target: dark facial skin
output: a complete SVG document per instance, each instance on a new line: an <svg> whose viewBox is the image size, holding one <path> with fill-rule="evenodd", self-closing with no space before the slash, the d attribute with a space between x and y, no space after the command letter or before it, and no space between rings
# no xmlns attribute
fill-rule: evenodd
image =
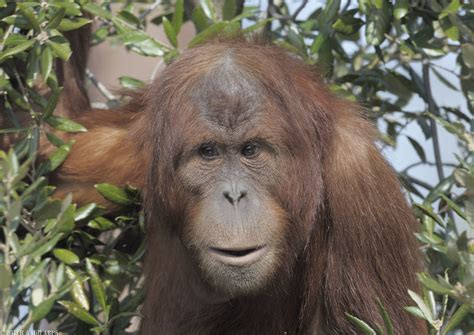
<svg viewBox="0 0 474 335"><path fill-rule="evenodd" d="M212 72L211 78L221 78L218 82L207 81L205 77L200 87L204 88L193 95L193 102L197 109L197 119L201 121L202 129L201 139L187 144L188 149L183 155L178 168L178 174L186 193L192 193L192 204L188 214L192 221L185 224L184 244L195 252L204 277L216 288L234 295L251 292L265 285L279 268L280 251L287 218L272 191L276 188L284 172L285 150L275 135L279 129L256 127L266 115L258 94L260 87L227 64L214 71L222 71L221 75Z"/></svg>

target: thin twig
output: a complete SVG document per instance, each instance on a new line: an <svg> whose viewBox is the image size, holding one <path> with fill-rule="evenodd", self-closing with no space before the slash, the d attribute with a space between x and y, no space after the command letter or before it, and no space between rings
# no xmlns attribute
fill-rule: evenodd
<svg viewBox="0 0 474 335"><path fill-rule="evenodd" d="M412 163L400 171L404 172L408 172L409 169L422 165L436 166L435 165L437 164L435 162L421 161L420 162ZM449 163L442 163L443 166L455 168L459 166L457 164Z"/></svg>
<svg viewBox="0 0 474 335"><path fill-rule="evenodd" d="M151 6L139 15L139 20L142 21L157 7L161 4L161 0L156 0Z"/></svg>
<svg viewBox="0 0 474 335"><path fill-rule="evenodd" d="M432 95L430 79L430 64L427 59L423 59L422 64L422 74L425 94L424 95L425 102L427 103L429 112L433 115L440 117L439 109ZM445 179L443 168L443 164L442 160L439 140L436 121L432 118L429 118L431 136L432 136L433 149L434 153L437 172L439 181L441 181ZM449 218L450 218L455 222L453 213L450 209L447 214ZM447 230L446 238L449 235Z"/></svg>
<svg viewBox="0 0 474 335"><path fill-rule="evenodd" d="M296 21L296 19L297 17L307 4L308 2L308 0L303 0L300 6L296 9L291 18L292 18L292 21Z"/></svg>
<svg viewBox="0 0 474 335"><path fill-rule="evenodd" d="M4 49L5 43L5 42L9 36L12 32L14 27L14 25L11 25L7 30L4 35L4 37L1 43L0 44L0 52Z"/></svg>
<svg viewBox="0 0 474 335"><path fill-rule="evenodd" d="M432 63L431 66L433 66L443 70L447 72L452 74L453 75L458 76L459 74L455 71L445 67L438 64Z"/></svg>
<svg viewBox="0 0 474 335"><path fill-rule="evenodd" d="M273 5L273 0L268 0L267 10L266 13L266 17L264 18L272 18L273 16L274 8L273 10L274 3ZM264 31L265 35L269 35L271 31L272 23L271 21L270 21L265 24Z"/></svg>
<svg viewBox="0 0 474 335"><path fill-rule="evenodd" d="M87 68L86 71L86 76L93 84L106 99L110 101L116 101L117 99L103 84L99 81L91 71Z"/></svg>
<svg viewBox="0 0 474 335"><path fill-rule="evenodd" d="M434 187L433 186L417 178L410 176L409 175L405 173L405 177L412 183L416 184L426 189L426 190L430 190Z"/></svg>
<svg viewBox="0 0 474 335"><path fill-rule="evenodd" d="M431 92L430 75L429 71L430 67L428 60L424 59L422 69L422 74L424 86L425 96L425 101L427 104L429 112L433 115L439 116L439 111L434 100ZM442 165L442 161L438 134L436 121L432 118L429 119L430 125L430 130L432 138L434 154L438 177L440 181L444 179L444 174Z"/></svg>
<svg viewBox="0 0 474 335"><path fill-rule="evenodd" d="M459 304L456 300L451 307L446 318L443 319L447 320L451 320L451 319L453 315L456 311L459 305ZM447 326L445 325L441 328L445 328Z"/></svg>
<svg viewBox="0 0 474 335"><path fill-rule="evenodd" d="M161 68L164 64L164 59L161 59L157 64L152 72L152 74L150 78L150 81L153 81L156 77L156 76Z"/></svg>
<svg viewBox="0 0 474 335"><path fill-rule="evenodd" d="M29 315L30 314L26 314L22 316L16 323L12 329L17 329L26 319Z"/></svg>
<svg viewBox="0 0 474 335"><path fill-rule="evenodd" d="M347 0L347 1L342 11L341 12L341 13L345 13L348 9L351 3L351 0Z"/></svg>
<svg viewBox="0 0 474 335"><path fill-rule="evenodd" d="M138 16L138 18L140 22L144 20L157 6L161 4L161 0L156 0L153 4ZM99 28L105 27L109 26L109 29L108 27L108 32L109 36L115 34L116 32L116 30L114 26L110 26L109 25L109 21L105 21L100 24Z"/></svg>
<svg viewBox="0 0 474 335"><path fill-rule="evenodd" d="M14 76L16 80L21 93L22 93L22 95L25 100L30 108L31 110L31 104L28 98L28 95L26 90L24 86L20 76L17 68L15 67L17 66L13 66L13 68ZM33 110L30 111L33 112ZM33 113L32 117L34 115Z"/></svg>
<svg viewBox="0 0 474 335"><path fill-rule="evenodd" d="M287 22L287 21L291 21L293 20L293 16L287 15L283 15L278 12L277 7L273 4L274 3L270 0L269 3L267 11L267 18L274 18L280 21Z"/></svg>

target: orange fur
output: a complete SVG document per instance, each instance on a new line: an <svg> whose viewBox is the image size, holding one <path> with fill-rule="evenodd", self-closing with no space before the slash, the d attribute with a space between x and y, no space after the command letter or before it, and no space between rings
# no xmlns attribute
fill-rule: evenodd
<svg viewBox="0 0 474 335"><path fill-rule="evenodd" d="M89 110L74 115L76 120L86 126L89 132L63 136L76 141L69 157L53 175L53 182L58 186L56 197L72 191L75 201L82 203L93 201L110 207L93 188L95 183L106 182L121 185L131 184L145 192L149 245L146 267L147 285L144 312L146 318L142 332L146 334L167 334L179 332L198 334L223 333L272 334L284 330L291 334L358 334L357 330L348 320L345 313L350 313L369 322L383 324L376 301L380 299L392 317L396 333L417 335L425 332L423 324L405 312L403 306L410 304L406 289L419 290L415 274L422 266L414 235L417 223L401 191L396 175L374 146L375 131L368 121L361 117L357 106L343 101L331 94L317 74L297 59L277 47L238 40L206 45L188 51L165 71L162 77L149 87L135 94L130 103L115 110ZM176 142L188 136L200 136L199 122L193 115L183 96L194 89L198 78L210 72L215 64L230 53L234 54L236 64L247 71L265 89L264 93L271 106L256 129L265 128L268 121L286 123L285 133L277 134L291 149L292 159L285 163L286 173L274 194L292 225L284 236L288 241L305 240L305 250L287 250L288 262L296 262L278 282L275 290L250 297L239 297L223 302L218 299L212 300L207 290L199 286L192 262L177 236L173 235L165 224L176 224L174 216L167 213L185 213L189 198L183 197L173 169L176 162ZM43 155L51 150L46 143L42 148ZM75 99L65 99L65 106Z"/></svg>

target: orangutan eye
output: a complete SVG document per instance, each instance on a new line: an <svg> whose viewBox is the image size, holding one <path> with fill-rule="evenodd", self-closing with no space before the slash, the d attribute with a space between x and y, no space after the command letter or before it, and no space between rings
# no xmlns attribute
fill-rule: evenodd
<svg viewBox="0 0 474 335"><path fill-rule="evenodd" d="M257 153L259 148L257 144L254 143L245 144L241 151L241 154L244 156L249 158L252 157L256 156Z"/></svg>
<svg viewBox="0 0 474 335"><path fill-rule="evenodd" d="M219 154L217 146L213 143L205 143L201 145L199 149L199 152L202 157L206 159L212 159L218 156Z"/></svg>

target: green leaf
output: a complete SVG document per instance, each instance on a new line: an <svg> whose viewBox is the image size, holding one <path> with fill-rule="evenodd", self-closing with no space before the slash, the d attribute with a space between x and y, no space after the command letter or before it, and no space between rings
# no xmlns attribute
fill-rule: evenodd
<svg viewBox="0 0 474 335"><path fill-rule="evenodd" d="M456 168L453 174L456 184L467 189L471 191L474 190L474 176L470 171L460 168Z"/></svg>
<svg viewBox="0 0 474 335"><path fill-rule="evenodd" d="M22 3L21 2L18 6L26 19L27 19L33 28L36 32L40 32L41 30L40 26L35 14L34 13L26 4Z"/></svg>
<svg viewBox="0 0 474 335"><path fill-rule="evenodd" d="M46 27L46 29L54 29L57 27L58 27L65 15L66 11L64 8L60 8L53 16L48 23Z"/></svg>
<svg viewBox="0 0 474 335"><path fill-rule="evenodd" d="M462 58L465 65L471 69L474 69L474 44L472 43L464 43L466 44L462 44Z"/></svg>
<svg viewBox="0 0 474 335"><path fill-rule="evenodd" d="M434 188L432 188L426 197L424 202L428 204L431 203L437 199L440 195L441 194L448 192L449 190L452 186L454 182L452 176L449 176L439 182Z"/></svg>
<svg viewBox="0 0 474 335"><path fill-rule="evenodd" d="M345 15L340 17L332 24L332 28L339 33L347 35L350 35L356 32L360 29L363 24L363 21L359 19L352 16L349 16Z"/></svg>
<svg viewBox="0 0 474 335"><path fill-rule="evenodd" d="M142 81L138 79L127 76L121 76L120 78L119 76L119 81L122 87L127 88L138 88L146 86L144 85L146 84Z"/></svg>
<svg viewBox="0 0 474 335"><path fill-rule="evenodd" d="M163 17L163 21L162 21L165 33L168 39L173 46L176 47L178 46L177 38L176 33L173 26L169 20L165 17Z"/></svg>
<svg viewBox="0 0 474 335"><path fill-rule="evenodd" d="M28 87L33 87L34 84L37 78L39 71L39 58L41 50L39 43L35 43L33 47L29 52L27 60L26 69L26 76L25 80Z"/></svg>
<svg viewBox="0 0 474 335"><path fill-rule="evenodd" d="M34 248L30 254L31 257L33 258L44 255L46 253L52 250L56 245L63 235L62 234L58 234L47 240L46 240L39 245L35 248Z"/></svg>
<svg viewBox="0 0 474 335"><path fill-rule="evenodd" d="M64 263L69 265L74 264L78 264L80 260L78 256L73 252L69 250L65 249L57 248L53 250L53 252L54 256L58 259Z"/></svg>
<svg viewBox="0 0 474 335"><path fill-rule="evenodd" d="M43 301L37 306L32 308L31 314L31 318L32 322L37 322L43 319L51 310L54 304L57 299L57 295L52 295L54 296L49 297Z"/></svg>
<svg viewBox="0 0 474 335"><path fill-rule="evenodd" d="M259 7L257 6L245 6L242 13L232 18L232 21L240 21L247 18L258 15L259 11Z"/></svg>
<svg viewBox="0 0 474 335"><path fill-rule="evenodd" d="M416 140L409 136L407 136L407 138L412 146L415 150L421 160L421 161L426 162L426 156L423 148Z"/></svg>
<svg viewBox="0 0 474 335"><path fill-rule="evenodd" d="M0 263L0 290L4 289L8 289L11 285L13 277L10 266L6 264L2 263Z"/></svg>
<svg viewBox="0 0 474 335"><path fill-rule="evenodd" d="M339 0L330 0L326 2L326 5L323 10L321 14L320 19L324 22L333 22L334 19L338 16L338 12L339 10L341 1Z"/></svg>
<svg viewBox="0 0 474 335"><path fill-rule="evenodd" d="M460 122L452 121L449 122L443 118L427 113L427 115L434 119L443 126L445 130L452 134L457 135L458 139L466 143L468 151L474 151L474 140L473 133L467 130L464 125Z"/></svg>
<svg viewBox="0 0 474 335"><path fill-rule="evenodd" d="M66 159L69 153L74 142L70 140L69 142L57 148L45 162L41 164L37 171L37 175L40 176L53 171L60 166L62 162Z"/></svg>
<svg viewBox="0 0 474 335"><path fill-rule="evenodd" d="M56 89L49 98L43 114L42 117L43 121L44 119L48 120L50 118L54 111L57 105L61 91L61 89ZM54 124L54 119L53 122Z"/></svg>
<svg viewBox="0 0 474 335"><path fill-rule="evenodd" d="M72 19L64 18L59 25L58 30L63 31L68 31L75 30L83 26L92 22L91 20L84 18L76 18Z"/></svg>
<svg viewBox="0 0 474 335"><path fill-rule="evenodd" d="M460 90L456 87L449 81L440 73L433 67L431 67L431 71L433 71L433 72L438 79L439 80L446 86L452 90L456 92Z"/></svg>
<svg viewBox="0 0 474 335"><path fill-rule="evenodd" d="M217 17L214 5L215 4L211 1L213 0L201 0L200 2L202 9L204 13L211 21L215 22L217 19Z"/></svg>
<svg viewBox="0 0 474 335"><path fill-rule="evenodd" d="M388 9L388 2L383 1L383 7L380 9L373 8L371 7L369 11L367 16L366 33L366 38L368 43L372 45L380 45L385 39L385 34L390 27L390 17Z"/></svg>
<svg viewBox="0 0 474 335"><path fill-rule="evenodd" d="M412 299L413 300L414 300L418 307L424 317L428 322L433 323L434 316L431 314L431 310L430 309L425 303L423 299L416 293L408 289L408 293Z"/></svg>
<svg viewBox="0 0 474 335"><path fill-rule="evenodd" d="M68 60L72 52L70 48L70 47L69 43L60 43L53 41L50 39L46 41L46 45L50 46L56 56L60 58L65 61Z"/></svg>
<svg viewBox="0 0 474 335"><path fill-rule="evenodd" d="M56 287L60 287L65 281L65 265L64 263L60 263L57 267L56 272L55 270L54 276L51 280ZM70 289L72 282L68 282L68 288Z"/></svg>
<svg viewBox="0 0 474 335"><path fill-rule="evenodd" d="M51 200L47 201L49 194L47 189L43 189L39 195L40 198L44 198L44 202L40 200L42 199L38 199L39 204L33 210L33 218L38 221L41 221L54 218L61 214L62 202L56 199Z"/></svg>
<svg viewBox="0 0 474 335"><path fill-rule="evenodd" d="M197 45L202 43L217 35L226 27L227 23L225 22L218 22L213 24L198 34L192 39L188 45L190 48Z"/></svg>
<svg viewBox="0 0 474 335"><path fill-rule="evenodd" d="M77 222L86 218L97 208L97 205L94 203L90 203L80 208L76 211L74 220Z"/></svg>
<svg viewBox="0 0 474 335"><path fill-rule="evenodd" d="M445 35L449 38L454 41L458 41L459 39L459 29L456 25L452 24L448 24L445 26L443 26L443 28Z"/></svg>
<svg viewBox="0 0 474 335"><path fill-rule="evenodd" d="M192 14L192 20L198 32L200 32L206 29L210 24L209 20L206 16L201 6L196 6L193 11Z"/></svg>
<svg viewBox="0 0 474 335"><path fill-rule="evenodd" d="M463 321L470 312L470 306L467 304L462 304L456 311L448 321L442 333L444 335L451 331L455 330L458 325Z"/></svg>
<svg viewBox="0 0 474 335"><path fill-rule="evenodd" d="M420 319L426 320L426 318L422 312L418 307L412 306L408 306L403 308L409 313Z"/></svg>
<svg viewBox="0 0 474 335"><path fill-rule="evenodd" d="M467 218L464 212L455 202L450 199L445 195L444 194L440 194L440 197L448 204L449 208L450 208L455 211L457 215L459 215L462 219L467 220Z"/></svg>
<svg viewBox="0 0 474 335"><path fill-rule="evenodd" d="M450 14L456 14L460 7L460 1L458 0L452 0L449 4L449 5L444 8L442 12L439 16L440 19Z"/></svg>
<svg viewBox="0 0 474 335"><path fill-rule="evenodd" d="M394 334L393 325L390 317L386 309L380 300L380 299L377 298L377 306L378 304L380 314L381 314L384 321L384 325L387 332L387 335L392 335Z"/></svg>
<svg viewBox="0 0 474 335"><path fill-rule="evenodd" d="M142 303L145 295L143 289L141 289L136 292L136 294L127 296L123 301L121 305L121 311L129 312L136 311L137 309Z"/></svg>
<svg viewBox="0 0 474 335"><path fill-rule="evenodd" d="M262 29L266 26L266 24L273 21L273 18L267 18L263 20L261 20L259 21L254 24L247 27L243 30L243 33L246 34Z"/></svg>
<svg viewBox="0 0 474 335"><path fill-rule="evenodd" d="M14 35L7 36L9 37L4 41L4 48L8 47L12 47L20 44L28 40L28 39L26 36L18 34L14 34Z"/></svg>
<svg viewBox="0 0 474 335"><path fill-rule="evenodd" d="M49 1L49 5L52 7L57 8L64 8L66 11L66 16L78 16L82 15L81 8L79 4L75 3L72 1L61 1L55 0L53 1ZM81 0L81 3L86 2Z"/></svg>
<svg viewBox="0 0 474 335"><path fill-rule="evenodd" d="M445 227L446 226L442 219L427 205L423 204L414 204L413 206L418 209L421 210L422 213L427 215L433 219L440 225L443 227Z"/></svg>
<svg viewBox="0 0 474 335"><path fill-rule="evenodd" d="M85 127L78 123L68 119L62 117L52 116L51 116L44 120L49 124L49 125L58 130L64 131L67 132L86 132L87 130Z"/></svg>
<svg viewBox="0 0 474 335"><path fill-rule="evenodd" d="M134 28L136 28L140 26L140 19L138 18L132 13L126 10L123 10L119 12L118 17L122 20L126 22L131 26Z"/></svg>
<svg viewBox="0 0 474 335"><path fill-rule="evenodd" d="M83 4L83 9L88 12L103 19L110 20L113 18L112 14L108 11L104 9L98 5L89 2L84 5Z"/></svg>
<svg viewBox="0 0 474 335"><path fill-rule="evenodd" d="M352 323L361 331L365 334L370 335L377 335L376 331L365 322L358 318L346 313L346 315L351 323Z"/></svg>
<svg viewBox="0 0 474 335"><path fill-rule="evenodd" d="M303 54L305 54L306 53L305 48L305 44L304 39L301 34L297 26L292 24L288 28L288 34L287 38L288 42Z"/></svg>
<svg viewBox="0 0 474 335"><path fill-rule="evenodd" d="M46 46L46 47L43 48L40 58L40 63L41 73L43 77L43 80L46 81L50 74L52 69L53 63L53 56L52 52L50 48Z"/></svg>
<svg viewBox="0 0 474 335"><path fill-rule="evenodd" d="M449 293L452 290L448 287L446 287L442 285L436 280L430 277L425 273L420 273L422 274L417 274L417 275L419 279L425 287L434 292L440 294L444 295Z"/></svg>
<svg viewBox="0 0 474 335"><path fill-rule="evenodd" d="M129 206L135 204L134 199L123 189L111 184L103 183L95 185L95 187L102 196L106 199L114 203L125 206Z"/></svg>
<svg viewBox="0 0 474 335"><path fill-rule="evenodd" d="M70 204L72 198L72 194L70 192L63 201L63 207L66 206L66 207L58 218L56 227L55 232L69 233L69 232L73 230L74 226L74 220L75 214L76 204Z"/></svg>
<svg viewBox="0 0 474 335"><path fill-rule="evenodd" d="M395 6L394 10L394 14L395 18L399 20L406 16L409 10L409 0L397 0Z"/></svg>
<svg viewBox="0 0 474 335"><path fill-rule="evenodd" d="M181 29L183 23L184 11L184 0L176 0L175 10L172 17L172 23L174 30L175 34L178 35Z"/></svg>
<svg viewBox="0 0 474 335"><path fill-rule="evenodd" d="M59 147L62 145L66 144L65 143L62 139L55 135L55 134L47 132L46 134L48 141L54 145L54 146Z"/></svg>
<svg viewBox="0 0 474 335"><path fill-rule="evenodd" d="M16 281L19 282L18 292L25 289L30 288L34 283L38 281L39 277L43 274L44 270L50 261L50 259L43 259L42 261L34 266L29 266L26 270L16 273ZM18 279L22 277L24 278L20 281Z"/></svg>
<svg viewBox="0 0 474 335"><path fill-rule="evenodd" d="M67 301L59 301L58 303L65 307L68 312L80 320L88 324L96 326L101 326L100 322L85 309L83 308L79 305L73 302Z"/></svg>
<svg viewBox="0 0 474 335"><path fill-rule="evenodd" d="M117 227L113 222L103 217L99 217L95 218L88 223L87 226L98 230L105 231L113 229Z"/></svg>
<svg viewBox="0 0 474 335"><path fill-rule="evenodd" d="M231 20L235 16L237 9L236 3L235 0L226 0L224 1L223 10L223 19L226 20Z"/></svg>
<svg viewBox="0 0 474 335"><path fill-rule="evenodd" d="M68 278L72 280L71 296L78 306L80 308L88 311L90 307L89 302L82 285L84 279L70 267L66 267L66 274Z"/></svg>
<svg viewBox="0 0 474 335"><path fill-rule="evenodd" d="M101 280L92 264L89 259L86 259L86 270L90 277L90 282L93 293L99 304L102 310L106 315L106 320L108 317L109 307L107 303L106 295L105 286Z"/></svg>
<svg viewBox="0 0 474 335"><path fill-rule="evenodd" d="M12 48L10 48L0 53L0 62L2 62L7 58L22 52L25 51L30 48L35 44L36 40L34 39L30 39Z"/></svg>
<svg viewBox="0 0 474 335"><path fill-rule="evenodd" d="M15 14L14 13L16 9L16 2L12 1L1 0L6 2L6 6L4 8L0 8L0 19L3 19L13 14Z"/></svg>
<svg viewBox="0 0 474 335"><path fill-rule="evenodd" d="M140 30L135 29L131 29L130 26L118 18L113 18L112 20L116 29L119 33L119 37L125 45L130 47L134 51L140 54L148 56L164 56L170 49L157 41L145 32Z"/></svg>
<svg viewBox="0 0 474 335"><path fill-rule="evenodd" d="M31 157L29 158L18 167L17 164L19 164L17 155L14 154L12 150L9 151L9 156L11 160L12 165L16 165L15 168L16 169L14 178L13 179L12 184L16 186L16 185L24 179L29 171L32 159Z"/></svg>

